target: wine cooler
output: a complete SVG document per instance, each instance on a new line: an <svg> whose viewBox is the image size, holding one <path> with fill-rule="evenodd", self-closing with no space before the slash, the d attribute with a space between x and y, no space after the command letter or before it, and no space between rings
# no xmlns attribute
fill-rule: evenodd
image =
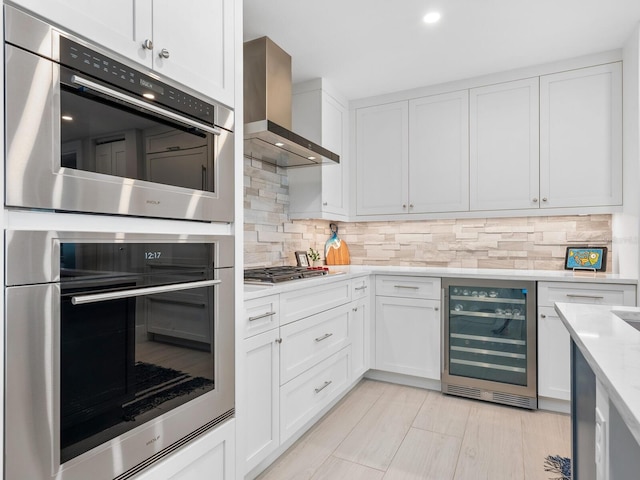
<svg viewBox="0 0 640 480"><path fill-rule="evenodd" d="M443 279L444 334L442 372L441 379L443 393L473 398L532 409L537 409L536 340L536 295L535 282L518 281L455 279Z"/></svg>

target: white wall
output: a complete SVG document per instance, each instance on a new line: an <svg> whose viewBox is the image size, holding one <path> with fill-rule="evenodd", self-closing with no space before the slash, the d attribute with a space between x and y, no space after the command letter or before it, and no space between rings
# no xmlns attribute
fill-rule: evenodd
<svg viewBox="0 0 640 480"><path fill-rule="evenodd" d="M623 48L623 180L623 212L614 214L612 222L614 270L627 278L638 278L640 269L640 255L638 238L640 231L640 83L640 23L630 36Z"/></svg>

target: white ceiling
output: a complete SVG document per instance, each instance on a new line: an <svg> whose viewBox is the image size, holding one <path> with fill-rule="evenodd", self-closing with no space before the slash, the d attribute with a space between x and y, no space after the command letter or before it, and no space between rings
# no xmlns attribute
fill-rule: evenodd
<svg viewBox="0 0 640 480"><path fill-rule="evenodd" d="M244 0L244 41L267 35L293 57L293 83L323 77L349 100L425 86L621 48L640 20L640 0ZM432 10L441 11L442 21L430 27L422 22L423 15Z"/></svg>

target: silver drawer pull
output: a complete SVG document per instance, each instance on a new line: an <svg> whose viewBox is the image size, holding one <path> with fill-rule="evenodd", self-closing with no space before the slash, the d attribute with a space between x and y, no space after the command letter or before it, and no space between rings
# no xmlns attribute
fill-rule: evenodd
<svg viewBox="0 0 640 480"><path fill-rule="evenodd" d="M582 298L597 299L601 300L604 299L604 296L587 295L575 294L566 294L567 297L574 298Z"/></svg>
<svg viewBox="0 0 640 480"><path fill-rule="evenodd" d="M249 323L250 322L264 318L276 315L276 312L272 311L263 314L251 317L248 318Z"/></svg>
<svg viewBox="0 0 640 480"><path fill-rule="evenodd" d="M321 387L317 388L314 389L316 394L323 390L327 387L333 382L331 381L325 381L323 385Z"/></svg>
<svg viewBox="0 0 640 480"><path fill-rule="evenodd" d="M334 334L332 333L328 333L320 337L316 338L315 339L316 342L320 342L332 336Z"/></svg>
<svg viewBox="0 0 640 480"><path fill-rule="evenodd" d="M396 288L401 288L406 289L419 290L420 287L414 286L396 285L393 286Z"/></svg>
<svg viewBox="0 0 640 480"><path fill-rule="evenodd" d="M356 287L355 289L356 291L360 290L364 290L368 287L365 285L361 287Z"/></svg>

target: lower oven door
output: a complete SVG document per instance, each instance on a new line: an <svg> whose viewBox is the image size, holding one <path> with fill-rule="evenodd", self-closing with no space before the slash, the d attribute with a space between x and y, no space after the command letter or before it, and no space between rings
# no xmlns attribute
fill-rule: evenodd
<svg viewBox="0 0 640 480"><path fill-rule="evenodd" d="M92 281L70 288L58 282L8 287L6 291L6 331L5 476L6 480L51 479L76 480L126 478L149 462L170 452L185 441L232 416L234 412L233 268L214 269L214 278L161 286L139 287L133 279L112 279L107 286L102 280L99 293L92 293ZM197 322L204 318L212 319L204 327Z"/></svg>

